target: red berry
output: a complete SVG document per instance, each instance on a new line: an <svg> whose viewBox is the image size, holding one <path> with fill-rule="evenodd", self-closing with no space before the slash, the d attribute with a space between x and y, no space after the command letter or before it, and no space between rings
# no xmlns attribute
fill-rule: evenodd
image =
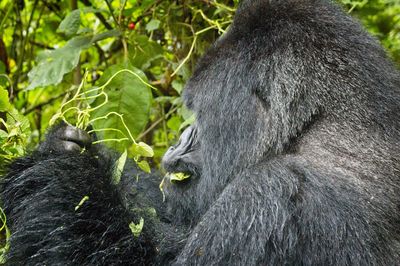
<svg viewBox="0 0 400 266"><path fill-rule="evenodd" d="M130 22L128 25L128 27L130 30L134 30L136 25L135 24L134 22Z"/></svg>

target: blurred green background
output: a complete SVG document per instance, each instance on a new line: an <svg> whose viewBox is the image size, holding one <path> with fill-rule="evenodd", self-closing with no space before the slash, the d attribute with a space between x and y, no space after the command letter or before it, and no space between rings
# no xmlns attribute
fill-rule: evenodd
<svg viewBox="0 0 400 266"><path fill-rule="evenodd" d="M160 158L170 144L176 141L181 129L193 121L193 115L182 104L180 95L186 81L190 76L196 61L212 42L225 31L230 24L239 1L217 0L176 0L172 1L148 0L68 0L63 1L49 0L1 0L0 5L0 173L8 162L34 148L55 118L62 118L85 129L89 123L93 124L98 135L109 145L121 151L126 149L131 157L148 157L153 153L144 146L132 146L133 140L149 144L154 149L154 157L149 160L151 167L157 167ZM396 64L400 66L400 0L341 0L346 11L359 19L370 33L380 41ZM0 262L7 247L5 240L8 234L4 225L5 216L0 213L0 217L3 222L0 226ZM108 82L107 87L101 86ZM144 169L149 167L146 162Z"/></svg>

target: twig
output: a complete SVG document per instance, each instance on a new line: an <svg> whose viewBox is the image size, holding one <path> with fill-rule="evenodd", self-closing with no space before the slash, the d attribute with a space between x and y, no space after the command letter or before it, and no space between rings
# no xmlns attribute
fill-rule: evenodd
<svg viewBox="0 0 400 266"><path fill-rule="evenodd" d="M167 118L172 114L179 108L177 107L176 107L172 109L163 117L162 117L155 122L147 129L136 138L136 140L140 140L141 139L151 131L160 123Z"/></svg>
<svg viewBox="0 0 400 266"><path fill-rule="evenodd" d="M62 97L63 97L71 91L72 90L68 90L68 91L62 93L58 95L53 97L42 103L36 105L27 109L23 112L24 115L28 114L35 110L44 106L50 104L56 100Z"/></svg>
<svg viewBox="0 0 400 266"><path fill-rule="evenodd" d="M19 81L19 77L21 73L24 60L25 56L25 50L27 42L29 38L29 29L32 22L33 18L38 2L38 0L35 0L35 1L32 8L26 29L26 35L24 38L20 49L21 49L20 57L18 59L17 70L14 77L14 82L13 86L17 89L17 86ZM21 37L23 37L23 34L21 34Z"/></svg>
<svg viewBox="0 0 400 266"><path fill-rule="evenodd" d="M106 29L111 30L114 28L109 24L105 18L101 13L95 12L95 16L100 20L105 27ZM80 0L84 5L89 7L93 7L89 0Z"/></svg>

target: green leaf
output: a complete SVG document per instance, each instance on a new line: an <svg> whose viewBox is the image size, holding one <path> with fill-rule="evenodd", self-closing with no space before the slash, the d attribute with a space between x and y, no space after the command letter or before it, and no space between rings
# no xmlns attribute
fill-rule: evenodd
<svg viewBox="0 0 400 266"><path fill-rule="evenodd" d="M95 110L92 114L93 118L103 117L111 112L115 112L122 115L127 127L134 137L140 133L146 125L148 121L150 108L152 100L152 94L150 88L134 75L127 72L123 72L115 76L105 89L108 96L108 102L103 106ZM119 130L123 132L124 136L119 132L114 130L110 131L99 132L100 139L120 139L129 135L120 118L116 115L109 115L107 119L102 119L95 121L94 126L97 129L102 129L109 128ZM124 69L130 70L137 74L143 80L147 82L147 79L143 72L129 65L114 65L107 69L99 80L98 84L103 85L117 72ZM113 141L106 144L115 149L122 151L130 143L120 143ZM104 98L100 97L94 102L94 106L98 106L103 103Z"/></svg>
<svg viewBox="0 0 400 266"><path fill-rule="evenodd" d="M80 35L93 34L93 29L91 28L84 27L86 28L80 28L77 33L78 34Z"/></svg>
<svg viewBox="0 0 400 266"><path fill-rule="evenodd" d="M140 6L142 10L146 10L147 9L156 2L153 0L144 0L142 1L141 2L141 6Z"/></svg>
<svg viewBox="0 0 400 266"><path fill-rule="evenodd" d="M177 172L179 173L167 173L167 176L169 176L170 181L182 181L191 177L189 176L191 175L180 172Z"/></svg>
<svg viewBox="0 0 400 266"><path fill-rule="evenodd" d="M153 149L150 146L143 142L139 142L139 143L133 145L133 154L136 156L151 157L155 156L154 155Z"/></svg>
<svg viewBox="0 0 400 266"><path fill-rule="evenodd" d="M62 80L64 75L69 72L73 70L79 61L80 54L82 50L89 47L91 43L92 37L85 37L79 36L71 39L64 47L51 51L45 51L41 53L38 57L39 61L38 65L33 68L28 74L30 83L26 90L31 90L37 87L42 86L54 85L59 84Z"/></svg>
<svg viewBox="0 0 400 266"><path fill-rule="evenodd" d="M134 35L129 39L132 44L129 49L130 61L132 65L142 69L147 69L150 64L153 60L163 57L163 50L162 46L153 41L149 40L148 36L140 35Z"/></svg>
<svg viewBox="0 0 400 266"><path fill-rule="evenodd" d="M4 112L10 109L10 105L8 95L8 91L5 89L1 87L0 88L0 112Z"/></svg>
<svg viewBox="0 0 400 266"><path fill-rule="evenodd" d="M146 29L149 33L150 32L159 28L160 24L160 21L156 19L151 19L146 25Z"/></svg>
<svg viewBox="0 0 400 266"><path fill-rule="evenodd" d="M8 133L5 131L0 129L0 140L2 140L8 137Z"/></svg>
<svg viewBox="0 0 400 266"><path fill-rule="evenodd" d="M64 19L60 24L58 28L58 31L64 33L68 36L71 36L76 34L79 29L81 20L80 19L80 11L81 10L78 9L74 10L64 18Z"/></svg>
<svg viewBox="0 0 400 266"><path fill-rule="evenodd" d="M90 7L85 7L81 9L82 13L95 13L108 12L108 10L106 9L101 9Z"/></svg>
<svg viewBox="0 0 400 266"><path fill-rule="evenodd" d="M93 36L92 42L95 42L103 40L109 38L114 37L118 37L122 34L121 33L119 30L115 29L114 30L110 30Z"/></svg>
<svg viewBox="0 0 400 266"><path fill-rule="evenodd" d="M144 161L141 161L137 162L138 167L143 170L143 171L147 173L151 173L151 170L149 165L148 162L143 160Z"/></svg>
<svg viewBox="0 0 400 266"><path fill-rule="evenodd" d="M174 80L171 85L172 85L173 89L174 88L180 95L182 91L184 86L183 82L176 80Z"/></svg>
<svg viewBox="0 0 400 266"><path fill-rule="evenodd" d="M185 127L190 125L194 123L195 121L195 116L194 114L192 115L181 124L179 130L181 130L185 128Z"/></svg>
<svg viewBox="0 0 400 266"><path fill-rule="evenodd" d="M181 123L182 123L181 118L177 116L172 116L168 121L167 123L167 127L172 130L177 131L179 131Z"/></svg>
<svg viewBox="0 0 400 266"><path fill-rule="evenodd" d="M116 162L114 168L112 178L112 184L116 185L120 183L121 178L124 167L126 162L127 156L127 150L125 150L120 157Z"/></svg>
<svg viewBox="0 0 400 266"><path fill-rule="evenodd" d="M139 237L142 231L144 224L144 219L142 218L140 218L139 224L136 224L132 222L129 225L129 227L132 233L135 237Z"/></svg>
<svg viewBox="0 0 400 266"><path fill-rule="evenodd" d="M3 61L0 60L0 74L5 74L6 72L6 66Z"/></svg>

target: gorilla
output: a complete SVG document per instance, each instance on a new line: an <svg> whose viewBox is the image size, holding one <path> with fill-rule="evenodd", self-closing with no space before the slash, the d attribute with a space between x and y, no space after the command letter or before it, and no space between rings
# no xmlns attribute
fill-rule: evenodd
<svg viewBox="0 0 400 266"><path fill-rule="evenodd" d="M184 102L196 115L196 122L184 132L178 144L168 150L163 159L163 166L169 172L182 172L191 176L180 182L168 178L164 181L165 203L158 189L159 177L142 173L133 165L127 165L120 184L111 183L115 154L97 145L90 145L91 139L84 131L62 124L52 129L43 143L31 154L14 162L4 178L1 194L12 234L7 263L33 265L295 265L399 265L400 258L400 75L376 40L334 2L327 0L243 0L227 33L214 43L199 62L184 91ZM128 225L139 223L142 218L144 223L140 234L133 234Z"/></svg>

